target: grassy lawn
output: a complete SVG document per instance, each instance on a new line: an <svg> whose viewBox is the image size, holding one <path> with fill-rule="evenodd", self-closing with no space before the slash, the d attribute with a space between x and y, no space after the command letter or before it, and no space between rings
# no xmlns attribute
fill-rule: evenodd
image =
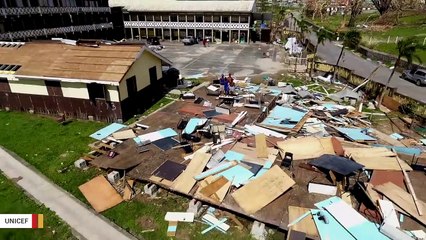
<svg viewBox="0 0 426 240"><path fill-rule="evenodd" d="M93 142L89 135L107 124L104 123L81 121L74 121L64 126L57 123L52 118L24 113L0 111L0 145L16 153L61 187L68 191L82 201L88 203L77 187L102 172L93 168L86 171L80 171L73 166L73 162L89 150L88 144ZM140 238L149 239L171 239L166 236L168 222L163 221L167 211L185 211L188 203L188 199L162 191L160 198L151 200L139 195L132 201L123 203L104 212L103 215L134 235ZM178 239L250 239L248 229L241 231L233 227L225 235L214 230L204 235L200 232L208 226L201 223L194 223L180 223L177 231ZM12 193L12 185L1 178L0 197L3 200L0 205L0 212L26 212L27 207L19 207L21 203L27 202L23 195ZM47 214L46 226L55 226L58 230L54 231L61 236L54 239L67 239L70 234L65 224L52 224L60 222ZM14 238L15 231L5 232L0 231L0 239L38 239L38 236ZM35 203L27 203L32 212L43 212L41 207L37 207ZM276 233L269 239L282 239L282 233ZM159 106L172 100L162 100L155 105ZM40 231L40 234L47 234L41 239L50 239L46 232ZM59 174L58 170L62 170L69 166L67 170ZM138 184L137 188L142 188L142 184ZM152 232L144 231L154 229ZM26 234L24 229L21 234ZM28 230L28 234L33 233Z"/></svg>
<svg viewBox="0 0 426 240"><path fill-rule="evenodd" d="M370 27L364 28L362 30L362 45L366 46L373 49L395 55L398 54L396 47L396 40L405 37L415 36L421 44L426 39L426 13L422 12L405 12L403 16L399 20L398 24L394 26L390 26L374 25L374 22L379 19L379 14L375 12L373 13L364 13L357 17L356 25L366 25ZM341 26L342 17L341 15L328 16L321 20L318 18L313 21L315 24L323 26L331 31L335 31L339 30ZM426 51L418 51L417 53L421 59L421 63L426 63ZM414 59L415 62L420 62L416 59ZM348 21L349 17L345 19Z"/></svg>
<svg viewBox="0 0 426 240"><path fill-rule="evenodd" d="M5 214L44 214L44 229L0 229L0 239L37 239L44 240L53 239L57 240L64 239L77 239L72 235L70 227L51 211L44 206L39 204L29 197L17 186L10 180L5 177L1 172L0 175L0 197L1 201L0 208L0 213Z"/></svg>

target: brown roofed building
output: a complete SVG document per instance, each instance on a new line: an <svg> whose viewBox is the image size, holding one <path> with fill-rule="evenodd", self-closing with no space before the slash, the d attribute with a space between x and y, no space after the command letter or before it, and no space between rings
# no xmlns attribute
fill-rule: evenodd
<svg viewBox="0 0 426 240"><path fill-rule="evenodd" d="M125 120L145 110L160 93L160 88L162 81L162 65L170 66L171 62L143 45L137 44L128 45L120 44L109 45L97 43L83 43L65 40L61 41L54 41L23 43L0 42L0 108L8 108L12 110L33 111L38 113L55 114L63 114L67 116L86 119L90 116L97 120L110 121Z"/></svg>

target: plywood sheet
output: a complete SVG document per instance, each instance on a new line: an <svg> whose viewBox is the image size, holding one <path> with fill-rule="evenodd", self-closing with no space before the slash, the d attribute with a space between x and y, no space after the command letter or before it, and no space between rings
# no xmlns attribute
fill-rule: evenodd
<svg viewBox="0 0 426 240"><path fill-rule="evenodd" d="M132 131L134 130L129 129L127 130L121 131L113 133L112 137L118 140L122 140L131 138L135 138L136 136L134 132Z"/></svg>
<svg viewBox="0 0 426 240"><path fill-rule="evenodd" d="M396 154L386 148L382 147L375 147L371 148L345 148L345 155L349 157L349 156L354 160L359 163L364 165L366 169L381 170L400 170L400 167L397 161ZM413 170L406 162L401 161L401 165L405 170L409 171Z"/></svg>
<svg viewBox="0 0 426 240"><path fill-rule="evenodd" d="M324 138L322 139L314 137L304 137L302 138L296 138L285 140L286 141L277 142L278 147L284 152L289 152L293 153L293 160L302 160L316 158L324 154L335 154L333 146L330 138Z"/></svg>
<svg viewBox="0 0 426 240"><path fill-rule="evenodd" d="M213 182L217 177L215 176L210 176L200 182L200 185L195 195L200 198L207 198L213 201L221 203L224 199L231 185L231 182L229 181L217 191L212 195L209 197L207 197L203 195L200 193L201 189L207 186Z"/></svg>
<svg viewBox="0 0 426 240"><path fill-rule="evenodd" d="M256 149L257 157L260 158L266 158L268 157L268 153L266 141L266 137L265 134L257 134L255 137L256 145Z"/></svg>
<svg viewBox="0 0 426 240"><path fill-rule="evenodd" d="M394 171L384 170L374 170L371 177L370 182L373 186L381 185L388 182L392 182L393 183L404 190L406 190L406 187L404 181L404 176L401 170Z"/></svg>
<svg viewBox="0 0 426 240"><path fill-rule="evenodd" d="M201 173L204 169L211 156L211 154L205 153L202 148L201 152L199 149L196 153L195 153L193 158L183 173L177 177L172 186L172 190L173 189L180 192L188 194L196 183L196 181L193 177Z"/></svg>
<svg viewBox="0 0 426 240"><path fill-rule="evenodd" d="M291 227L292 230L300 231L305 233L311 237L317 238L319 235L318 236L318 231L315 224L311 213L309 215ZM310 211L310 209L301 207L293 206L289 206L288 208L289 222L290 224L292 222L302 215L309 211Z"/></svg>
<svg viewBox="0 0 426 240"><path fill-rule="evenodd" d="M232 195L235 200L244 211L248 214L253 214L267 205L285 192L295 184L294 180L289 177L280 167L276 165L270 169L264 174L258 178L250 182L233 193Z"/></svg>
<svg viewBox="0 0 426 240"><path fill-rule="evenodd" d="M117 205L123 201L122 197L116 191L106 179L103 175L96 177L89 181L79 186L79 189L91 205L95 210L97 212L101 212L113 207Z"/></svg>
<svg viewBox="0 0 426 240"><path fill-rule="evenodd" d="M134 184L134 180L130 179L128 181L127 179L128 186L127 183L124 189L123 198L123 200L127 201L131 199L132 195L132 189Z"/></svg>
<svg viewBox="0 0 426 240"><path fill-rule="evenodd" d="M220 190L222 187L228 183L228 181L226 178L222 176L211 183L204 187L200 190L200 193L208 197Z"/></svg>
<svg viewBox="0 0 426 240"><path fill-rule="evenodd" d="M379 192L386 196L392 202L400 207L424 225L426 225L426 215L420 216L418 212L411 194L410 194L394 184L390 182L381 185L375 186L374 189ZM426 209L426 205L423 201L419 200L418 201L422 209Z"/></svg>

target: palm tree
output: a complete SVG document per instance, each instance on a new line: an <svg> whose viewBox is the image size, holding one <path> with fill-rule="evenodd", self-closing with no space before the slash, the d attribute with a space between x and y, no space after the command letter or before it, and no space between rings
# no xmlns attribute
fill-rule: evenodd
<svg viewBox="0 0 426 240"><path fill-rule="evenodd" d="M398 56L391 73L386 83L385 88L380 96L378 104L380 106L385 95L386 91L389 87L390 82L396 70L396 69L400 64L401 58L403 57L407 59L408 67L409 68L410 68L414 57L415 58L421 63L422 62L420 58L416 53L417 50L426 50L426 46L421 45L415 37L408 37L408 38L400 40L397 43Z"/></svg>
<svg viewBox="0 0 426 240"><path fill-rule="evenodd" d="M394 74L396 69L399 65L402 57L406 58L409 66L410 67L414 58L416 58L420 63L422 62L420 58L416 53L417 50L425 50L426 46L421 45L415 37L408 37L410 38L403 39L397 42L398 57L395 63L392 71L391 74L388 79L386 84L386 88L388 88L391 80Z"/></svg>
<svg viewBox="0 0 426 240"><path fill-rule="evenodd" d="M312 75L312 71L314 67L314 64L317 53L318 48L319 44L320 44L324 45L325 41L330 41L334 39L334 35L332 34L328 31L323 28L321 28L316 32L317 38L317 42L314 49L314 54L312 60L312 64L310 69L309 76L311 79Z"/></svg>
<svg viewBox="0 0 426 240"><path fill-rule="evenodd" d="M343 45L336 64L334 68L333 76L332 80L335 79L337 70L337 68L339 65L341 58L342 58L345 47L347 47L351 49L356 49L360 43L361 41L361 34L359 31L355 30L350 30L343 35Z"/></svg>

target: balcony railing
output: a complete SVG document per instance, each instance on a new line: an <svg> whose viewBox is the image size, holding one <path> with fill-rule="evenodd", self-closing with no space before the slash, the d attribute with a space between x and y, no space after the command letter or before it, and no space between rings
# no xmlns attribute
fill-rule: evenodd
<svg viewBox="0 0 426 240"><path fill-rule="evenodd" d="M249 23L236 23L200 22L172 22L164 21L166 22L154 21L124 21L125 28L160 28L183 29L222 29L249 30Z"/></svg>
<svg viewBox="0 0 426 240"><path fill-rule="evenodd" d="M84 32L94 30L108 29L113 27L112 23L103 23L101 24L83 25L52 28L45 28L41 29L29 30L20 31L4 33L0 34L0 40L8 40L12 41L15 39L20 39L43 36L47 37L51 35L67 33Z"/></svg>
<svg viewBox="0 0 426 240"><path fill-rule="evenodd" d="M21 8L0 8L0 15L8 16L15 15L19 15L42 14L49 14L72 13L77 13L81 12L86 13L90 13L97 12L95 13L106 12L110 12L110 8L108 7L23 7Z"/></svg>

